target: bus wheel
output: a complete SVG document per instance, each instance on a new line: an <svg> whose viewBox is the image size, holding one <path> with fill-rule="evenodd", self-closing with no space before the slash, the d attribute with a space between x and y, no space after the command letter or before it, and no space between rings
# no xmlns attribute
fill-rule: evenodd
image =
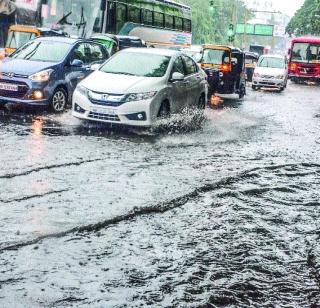
<svg viewBox="0 0 320 308"><path fill-rule="evenodd" d="M239 99L242 99L246 94L246 89L244 84L243 83L240 87L239 94Z"/></svg>

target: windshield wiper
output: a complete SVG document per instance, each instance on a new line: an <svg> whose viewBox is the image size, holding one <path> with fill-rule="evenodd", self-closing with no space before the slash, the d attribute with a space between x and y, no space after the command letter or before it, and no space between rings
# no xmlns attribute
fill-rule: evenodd
<svg viewBox="0 0 320 308"><path fill-rule="evenodd" d="M65 24L72 25L72 23L69 23L67 20L67 19L72 13L72 11L70 11L70 12L64 15L56 24L60 24L63 25Z"/></svg>
<svg viewBox="0 0 320 308"><path fill-rule="evenodd" d="M127 75L131 76L135 76L135 74L123 72L110 72L106 71L106 73L116 74Z"/></svg>

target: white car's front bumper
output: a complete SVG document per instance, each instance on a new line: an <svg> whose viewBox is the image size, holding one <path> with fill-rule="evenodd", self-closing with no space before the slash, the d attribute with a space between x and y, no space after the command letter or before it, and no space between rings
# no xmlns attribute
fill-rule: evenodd
<svg viewBox="0 0 320 308"><path fill-rule="evenodd" d="M88 97L84 95L77 90L75 90L73 95L72 106L72 115L78 118L93 121L109 123L114 123L133 126L139 126L146 127L151 126L154 121L156 117L152 112L151 103L152 105L152 99L141 101L135 101L124 103L119 106L109 106L101 104L95 104L90 101Z"/></svg>
<svg viewBox="0 0 320 308"><path fill-rule="evenodd" d="M278 89L285 87L285 79L274 78L270 78L256 77L254 76L252 81L252 85L257 87L276 88L280 88Z"/></svg>

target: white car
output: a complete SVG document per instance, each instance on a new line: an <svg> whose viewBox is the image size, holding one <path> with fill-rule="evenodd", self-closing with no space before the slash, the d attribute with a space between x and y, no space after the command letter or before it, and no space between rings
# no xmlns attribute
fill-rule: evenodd
<svg viewBox="0 0 320 308"><path fill-rule="evenodd" d="M252 89L255 90L262 87L265 88L274 88L282 91L286 88L288 76L288 70L286 58L284 56L276 55L262 55L259 59L256 67L254 71L252 83Z"/></svg>
<svg viewBox="0 0 320 308"><path fill-rule="evenodd" d="M151 126L160 118L169 116L173 113L178 113L187 108L205 108L207 97L207 88L206 75L191 58L178 51L152 48L129 48L117 53L103 64L100 68L79 83L73 94L72 107L72 113L75 117L88 120L136 126Z"/></svg>

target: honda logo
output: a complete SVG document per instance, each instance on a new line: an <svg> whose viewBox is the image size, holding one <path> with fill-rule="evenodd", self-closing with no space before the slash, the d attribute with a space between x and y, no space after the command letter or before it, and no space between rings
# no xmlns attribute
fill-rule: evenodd
<svg viewBox="0 0 320 308"><path fill-rule="evenodd" d="M101 98L103 101L107 101L109 96L108 94L103 94L102 93Z"/></svg>

